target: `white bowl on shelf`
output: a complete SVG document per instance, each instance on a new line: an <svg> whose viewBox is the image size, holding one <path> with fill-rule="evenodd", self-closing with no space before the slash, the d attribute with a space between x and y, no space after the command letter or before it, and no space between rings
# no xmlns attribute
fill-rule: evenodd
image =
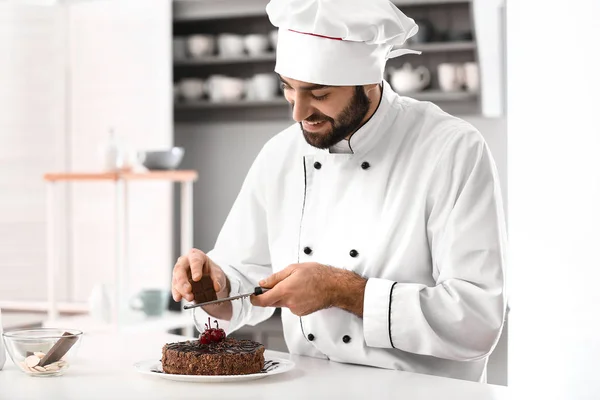
<svg viewBox="0 0 600 400"><path fill-rule="evenodd" d="M247 52L250 56L258 56L267 53L269 46L269 38L267 35L259 34L249 34L244 37L244 42L245 48Z"/></svg>
<svg viewBox="0 0 600 400"><path fill-rule="evenodd" d="M206 82L205 89L209 97L210 101L215 102L234 101L241 100L247 89L246 81L242 79L220 75L212 75Z"/></svg>
<svg viewBox="0 0 600 400"><path fill-rule="evenodd" d="M217 38L217 42L218 46L219 54L224 57L233 57L240 56L244 54L245 45L243 36L234 34L224 33L226 34L220 34Z"/></svg>
<svg viewBox="0 0 600 400"><path fill-rule="evenodd" d="M142 151L138 152L138 160L145 167L150 170L172 170L177 168L181 162L185 153L183 147L173 147L173 148L165 150Z"/></svg>
<svg viewBox="0 0 600 400"><path fill-rule="evenodd" d="M207 56L213 55L215 51L215 37L212 35L196 34L198 35L191 35L188 39L187 44L187 48L189 55L193 58L201 58Z"/></svg>
<svg viewBox="0 0 600 400"><path fill-rule="evenodd" d="M205 92L205 84L203 80L195 78L187 78L181 80L178 85L178 95L185 101L196 101L201 99Z"/></svg>

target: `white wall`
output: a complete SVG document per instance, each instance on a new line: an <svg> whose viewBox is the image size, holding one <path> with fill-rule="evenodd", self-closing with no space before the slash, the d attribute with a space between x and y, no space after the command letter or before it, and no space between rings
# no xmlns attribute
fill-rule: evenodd
<svg viewBox="0 0 600 400"><path fill-rule="evenodd" d="M0 3L0 300L41 299L45 294L45 188L42 178L44 171L65 169L65 152L64 59L66 52L62 34L65 20L64 14L57 8L13 4ZM64 265L59 271L64 274ZM64 283L59 291L64 291Z"/></svg>
<svg viewBox="0 0 600 400"><path fill-rule="evenodd" d="M508 3L508 124L510 244L509 280L511 311L509 354L509 387L522 399L559 399L580 400L600 398L600 381L598 377L600 362L600 291L597 286L600 276L600 259L598 253L600 238L600 130L599 126L600 59L598 55L600 36L600 2L596 0L575 0L560 4L543 0L517 1Z"/></svg>
<svg viewBox="0 0 600 400"><path fill-rule="evenodd" d="M71 20L72 106L71 117L70 166L72 171L96 171L103 167L97 150L108 138L109 128L114 128L130 150L170 148L173 140L171 69L171 5L169 0L138 0L116 1L107 0L76 4L72 9ZM79 183L72 186L72 265L77 278L72 291L76 300L86 300L94 284L101 282L109 282L114 278L115 238L114 218L115 213L114 186L109 183ZM170 184L163 182L130 182L128 202L131 212L129 220L130 265L132 269L129 278L133 291L145 286L170 288L170 271L172 267L172 192Z"/></svg>
<svg viewBox="0 0 600 400"><path fill-rule="evenodd" d="M98 0L63 6L25 6L0 4L0 302L8 300L46 300L46 260L45 195L42 173L53 171L98 172L102 167L99 148L106 140L109 127L114 127L131 149L164 148L172 145L171 40L171 2L167 0ZM108 183L76 183L68 186L67 195L58 202L67 209L70 250L60 261L59 299L86 301L94 284L113 280L115 262L114 243L114 187ZM130 184L130 251L132 292L143 286L170 287L170 271L172 267L172 193L170 185L162 182L136 182ZM74 280L67 279L69 269L75 272Z"/></svg>

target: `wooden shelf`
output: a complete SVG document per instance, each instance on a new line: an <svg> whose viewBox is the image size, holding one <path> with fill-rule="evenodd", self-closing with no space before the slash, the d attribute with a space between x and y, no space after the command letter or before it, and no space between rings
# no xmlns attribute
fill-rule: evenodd
<svg viewBox="0 0 600 400"><path fill-rule="evenodd" d="M163 180L175 182L192 181L197 180L198 175L196 171L192 170L163 170L159 171L137 172L119 172L97 173L46 173L43 180L50 181L113 181L121 179L126 180Z"/></svg>

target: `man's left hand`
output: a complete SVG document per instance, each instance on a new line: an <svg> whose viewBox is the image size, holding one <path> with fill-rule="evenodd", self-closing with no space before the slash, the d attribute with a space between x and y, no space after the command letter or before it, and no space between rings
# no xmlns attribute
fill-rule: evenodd
<svg viewBox="0 0 600 400"><path fill-rule="evenodd" d="M304 316L328 307L341 307L362 317L362 303L364 299L364 289L366 285L366 280L353 272L320 264L315 262L293 264L261 281L258 285L270 289L267 293L257 296L251 296L252 305L264 307L287 307L295 315Z"/></svg>

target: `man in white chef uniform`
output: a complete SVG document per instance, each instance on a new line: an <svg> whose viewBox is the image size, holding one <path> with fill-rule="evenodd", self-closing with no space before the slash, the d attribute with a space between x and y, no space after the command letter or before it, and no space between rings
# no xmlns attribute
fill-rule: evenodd
<svg viewBox="0 0 600 400"><path fill-rule="evenodd" d="M395 49L418 31L416 24L386 0L272 0L266 8L271 22L279 28L276 67L287 100L292 104L294 124L269 140L255 159L212 251L205 253L196 249L179 258L173 273L173 298L194 300L186 275L190 268L195 282L210 274L219 298L252 291L256 285L272 289L267 293L247 299L203 307L206 313L229 322L228 333L246 324L254 325L267 319L281 306L285 340L291 353L344 362L485 382L487 359L499 339L505 315L505 227L498 175L490 151L480 133L472 125L447 114L433 104L397 95L383 78L386 60L412 51Z"/></svg>

